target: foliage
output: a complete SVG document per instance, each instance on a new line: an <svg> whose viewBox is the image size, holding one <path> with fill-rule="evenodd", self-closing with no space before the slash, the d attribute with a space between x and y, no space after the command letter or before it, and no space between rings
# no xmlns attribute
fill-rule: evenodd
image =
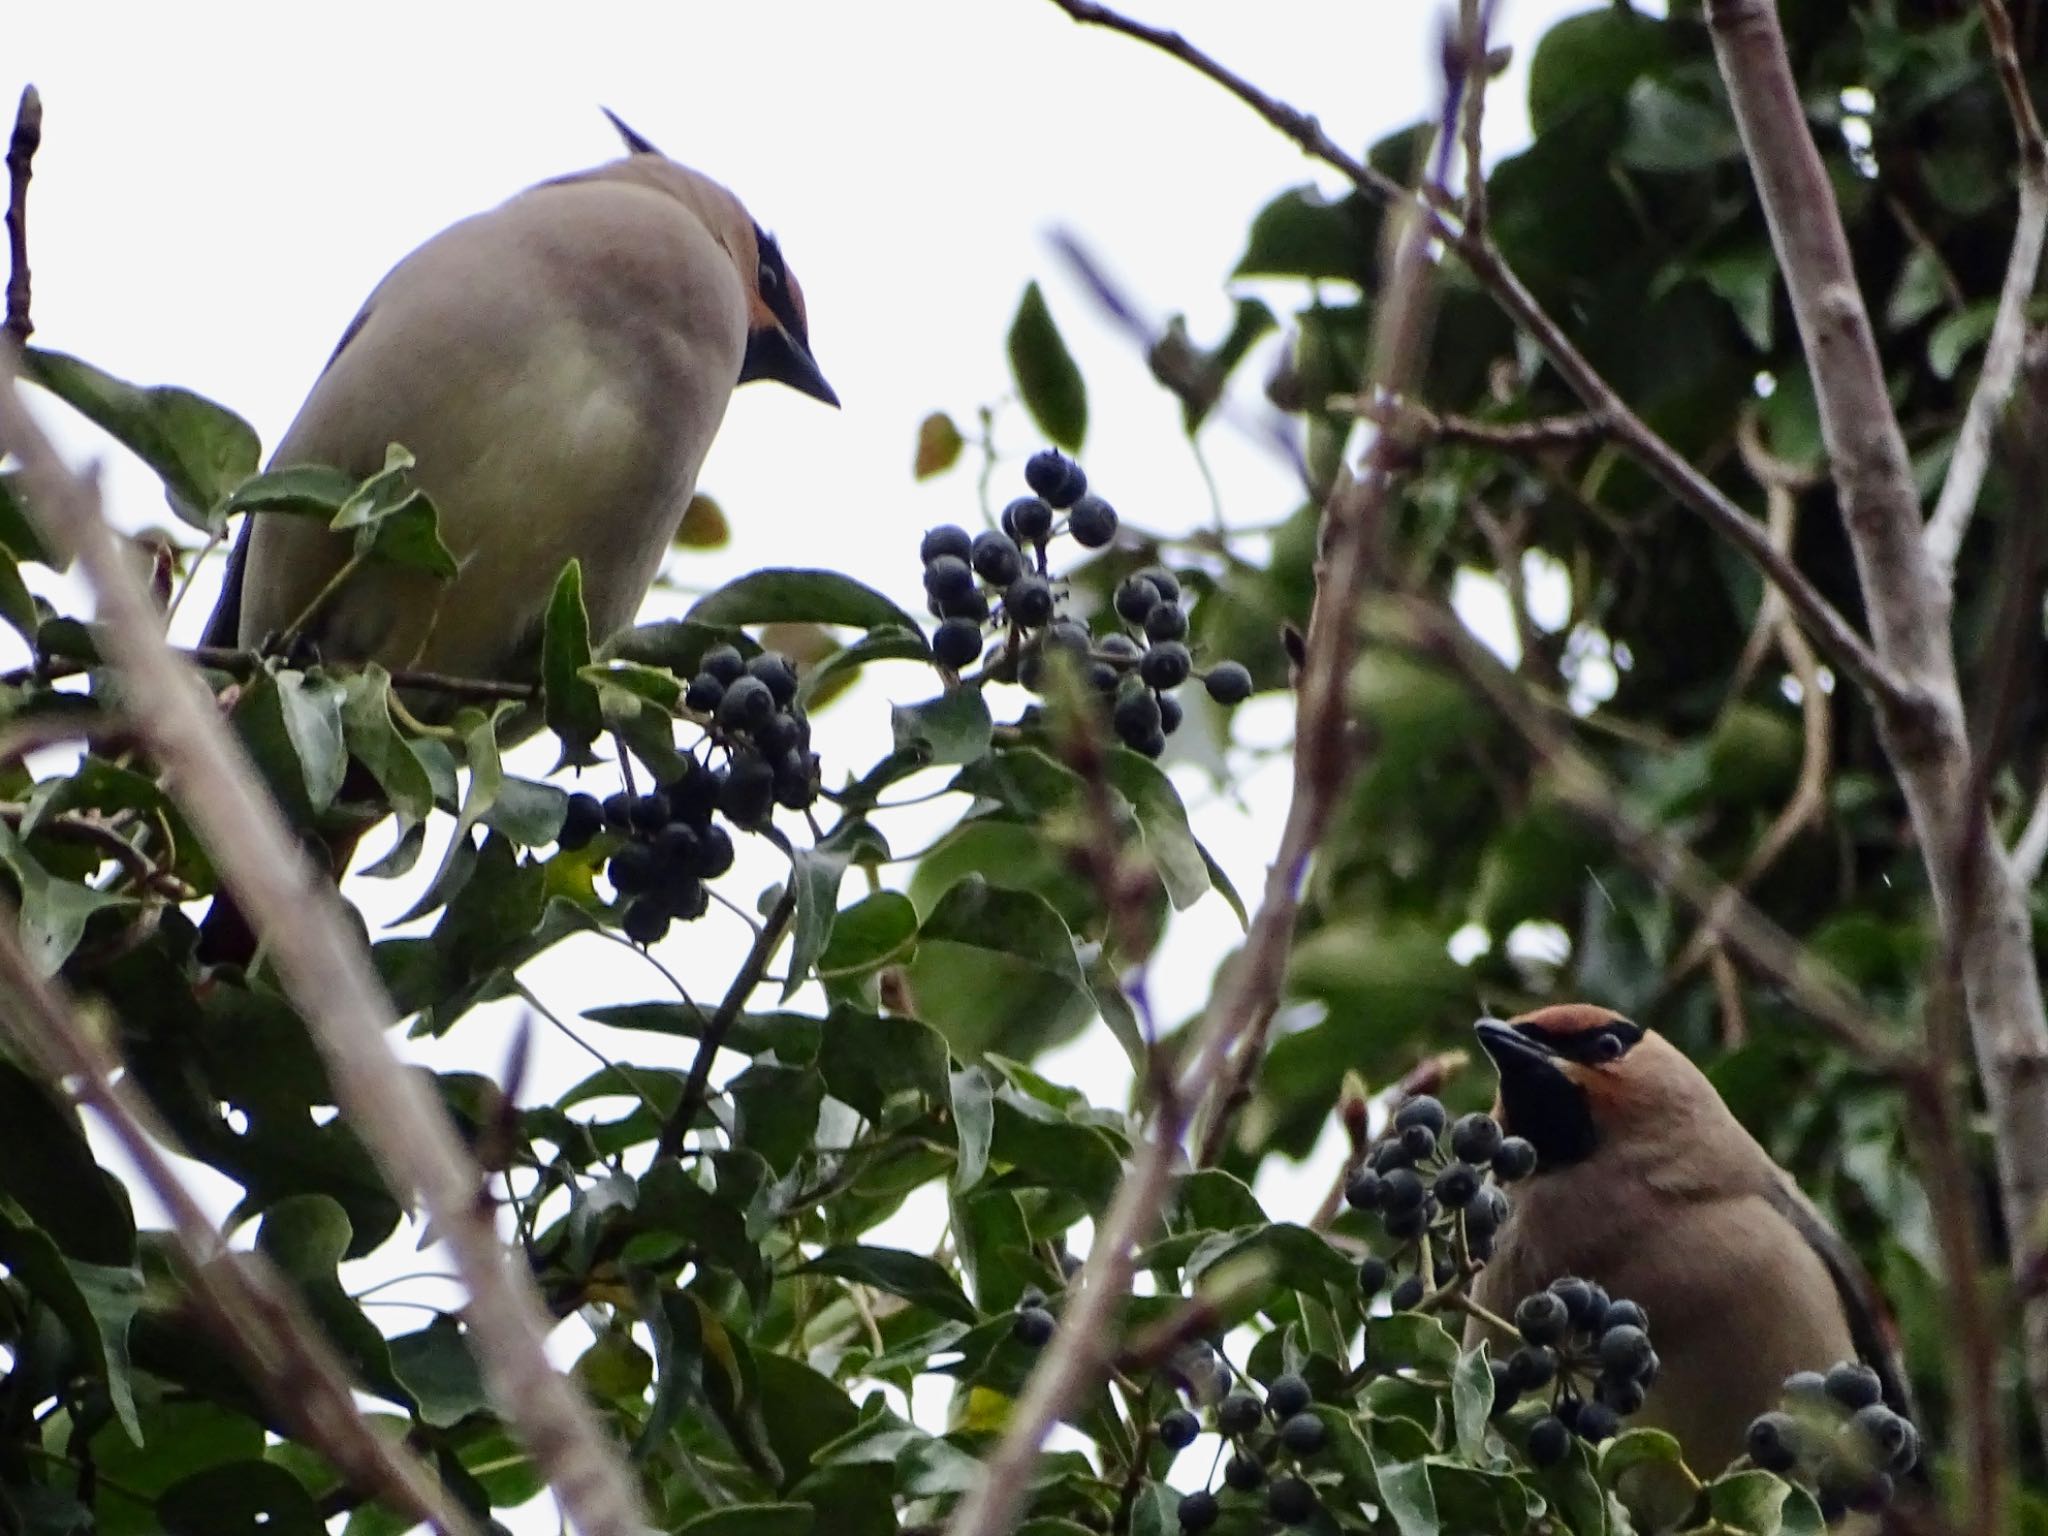
<svg viewBox="0 0 2048 1536"><path fill-rule="evenodd" d="M420 1033L447 1034L552 945L621 925L602 873L623 829L558 846L569 792L503 770L499 738L545 727L574 765L621 741L658 784L719 734L686 691L713 646L757 655L768 625L814 640L798 698L814 709L874 660L929 663L929 690L893 704L893 750L873 764L839 761L825 717L823 813L768 823L790 875L753 908L790 931L784 997L713 1012L670 994L596 1012L602 1024L720 1047L740 1066L703 1094L675 1069L622 1059L542 1103L477 1071L440 1074L440 1096L505 1183L508 1222L556 1315L591 1325L574 1373L629 1450L662 1529L766 1536L823 1519L854 1536L936 1519L966 1485L1035 1358L1019 1303L1059 1312L1076 1226L1103 1214L1140 1123L1037 1074L1035 1055L1099 1020L1143 1066L1150 1023L1122 989L1177 909L1230 892L1167 772L1111 739L1105 708L1057 664L1014 687L1034 637L1009 622L980 675L939 664L922 620L838 572L754 572L671 621L592 647L573 570L556 590L534 710L477 693L441 728L418 727L416 685L372 670L206 658L281 809L308 835L396 821L382 877L414 869L437 814L458 832L413 912L428 932L373 942L379 970ZM1678 1449L1645 1430L1532 1467L1518 1418L1488 1430L1489 1367L1424 1305L1392 1314L1357 1286L1363 1219L1264 1209L1249 1188L1265 1159L1305 1154L1354 1071L1384 1082L1466 1037L1471 1017L1578 994L1645 1016L1710 1066L1730 1104L1830 1212L1895 1298L1937 1460L1950 1417L1928 1197L1902 1155L1901 1106L1763 987L1688 960L1689 915L1566 811L1545 772L1466 686L1378 612L1350 691L1371 751L1313 874L1279 1034L1219 1164L1179 1176L1122 1321L1140 1337L1199 1294L1250 1379L1306 1378L1328 1443L1303 1460L1321 1531L1617 1531L1616 1480ZM1562 415L1574 402L1478 287L1447 263L1421 406L1482 430L1433 442L1397 502L1387 560L1441 595L1487 576L1517 609L1520 679L1569 708L1626 803L1733 879L1890 1019L1923 1010L1930 945L1926 879L1862 702L1752 639L1761 581L1598 435L1507 452L1484 432ZM401 1221L292 1009L266 971L203 973L187 905L214 892L214 870L150 763L113 744L57 770L6 760L0 856L29 954L105 1011L128 1066L192 1154L242 1190L235 1219L294 1281L388 1424L480 1515L536 1495L534 1470L486 1402L457 1317L387 1335L338 1268L386 1243ZM1797 489L1797 559L1845 612L1857 590L1821 462L1813 393L1696 6L1662 20L1610 6L1559 23L1532 60L1532 144L1488 178L1492 230L1519 273L1633 406L1747 507L1767 499L1737 446L1752 427ZM201 1335L172 1265L52 1089L0 1062L0 1526L33 1532L345 1527L362 1536L402 1527L280 1424ZM1946 464L2013 223L2013 147L1973 11L1793 3L1785 19L1923 482ZM1070 569L1066 614L1110 635L1118 584L1149 566L1178 575L1197 659L1241 658L1266 693L1287 683L1283 631L1308 613L1317 504L1356 433L1330 399L1355 387L1380 271L1381 209L1297 187L1251 219L1230 336L1205 353L1176 321L1152 356L1194 439L1276 322L1287 344L1268 397L1305 426L1311 494L1271 533L1170 542L1133 530ZM400 455L363 485L311 470L264 475L247 425L184 390L142 390L48 353L34 375L155 467L180 517L211 533L230 515L313 516L356 530L358 556L443 570L448 556ZM1168 1532L1194 1479L1153 1433L1193 1380L1172 1349L1095 1390L1041 1470L1028 1531ZM0 475L0 611L38 658L0 688L9 727L90 723L119 705L87 624L31 594L21 569L48 563L10 476ZM2003 532L2023 511L1997 476L1963 559L1958 635L1981 680L2042 665L2041 636L1999 649ZM1006 338L1023 405L1043 433L1072 448L1089 426L1085 384L1035 283ZM1738 1469L1713 1481L1701 1508L1730 1532L1814 1531L1815 1506L1766 1472ZM949 789L959 813L935 844L899 855L888 809L909 782ZM2000 802L2039 779L2044 721L2028 702L1995 764ZM876 1238L914 1194L940 1194L949 1236L934 1255ZM935 414L917 435L916 474L943 475L990 438ZM1751 858L1806 773L1820 775L1821 807L1762 869ZM1228 1493L1216 1530L1259 1528L1265 1496ZM951 1385L945 1422L905 1410L931 1377ZM1378 145L1373 163L1405 176L1415 131ZM1461 1110L1489 1095L1472 1076L1447 1090ZM1208 764L1228 781L1255 761L1242 750ZM709 504L690 540L716 541Z"/></svg>

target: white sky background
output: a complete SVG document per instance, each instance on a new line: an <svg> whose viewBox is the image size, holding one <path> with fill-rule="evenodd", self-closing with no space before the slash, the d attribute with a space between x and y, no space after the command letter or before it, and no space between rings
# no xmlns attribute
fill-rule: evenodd
<svg viewBox="0 0 2048 1536"><path fill-rule="evenodd" d="M1252 216L1277 190L1317 176L1292 146L1213 85L1136 42L1074 25L1044 0L891 0L878 4L465 5L21 4L8 7L1 107L33 79L46 107L29 215L38 341L138 383L180 383L237 410L273 444L358 305L393 262L442 227L543 179L617 154L603 102L670 154L728 183L780 242L808 297L815 354L846 405L838 414L771 384L739 391L700 482L734 521L733 546L677 570L704 587L765 564L830 565L922 612L915 548L925 526L977 518L972 466L920 487L908 473L917 421L939 407L963 422L1008 390L1002 338L1025 282L1039 278L1091 387L1087 471L1129 522L1171 533L1207 523L1211 506L1170 398L1047 250L1050 230L1071 228L1157 317L1185 310L1198 343L1218 339L1231 314L1225 284ZM1157 0L1131 9L1174 26L1356 149L1435 107L1438 6L1422 0ZM1202 837L1249 896L1274 845L1286 784L1278 767L1248 781L1245 809L1218 801L1201 773L1178 774ZM660 978L620 946L582 939L529 971L534 990L566 1017L599 1001L660 997ZM931 672L897 665L819 718L827 775L867 767L887 746L886 696L909 701L936 691ZM1151 982L1163 1021L1198 1008L1237 925L1213 897L1176 921ZM1204 435L1231 523L1271 523L1299 504L1288 473L1219 422ZM1546 27L1585 3L1509 0L1497 29L1517 63L1488 97L1490 154L1522 144L1527 53ZM686 981L716 997L747 937L734 918L676 928L659 953ZM1129 1079L1121 1053L1099 1028L1046 1060L1048 1074L1114 1102ZM110 505L126 527L170 522L153 476L117 456L105 466ZM504 1060L511 1012L465 1023L430 1059L496 1074ZM590 1058L542 1027L527 1101L588 1074ZM1325 1188L1331 1159L1274 1174L1262 1192L1275 1213L1306 1214ZM590 1029L599 1049L686 1066L691 1044ZM1037 437L1014 406L998 419L1005 499ZM1248 737L1284 742L1288 713L1274 700L1240 713ZM80 457L105 449L55 405L41 413ZM757 859L721 885L744 903L775 871ZM211 575L177 625L190 640L211 604ZM1239 394L1255 409L1264 364L1245 368ZM397 912L387 886L356 882L378 911ZM538 775L551 759L528 751L514 769Z"/></svg>

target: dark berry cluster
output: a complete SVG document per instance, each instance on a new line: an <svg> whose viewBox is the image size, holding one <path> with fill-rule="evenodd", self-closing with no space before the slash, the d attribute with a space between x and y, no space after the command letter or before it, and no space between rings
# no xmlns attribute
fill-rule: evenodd
<svg viewBox="0 0 2048 1536"><path fill-rule="evenodd" d="M1826 1372L1802 1371L1784 1381L1781 1408L1753 1419L1746 1436L1749 1460L1762 1469L1795 1478L1812 1489L1828 1524L1840 1522L1851 1511L1876 1511L1891 1500L1895 1477L1910 1472L1919 1459L1920 1439L1914 1423L1882 1402L1882 1383L1876 1372L1858 1362L1843 1362Z"/></svg>
<svg viewBox="0 0 2048 1536"><path fill-rule="evenodd" d="M810 724L796 700L798 676L791 660L769 651L746 660L734 646L720 645L706 652L683 700L705 729L706 758L686 754L681 774L646 794L616 793L601 802L586 794L572 795L557 844L565 850L581 849L604 831L622 839L607 861L605 874L625 904L621 923L629 938L646 945L662 939L672 921L692 921L704 914L710 901L704 883L724 874L735 861L732 837L713 816L747 831L764 826L775 806L808 809L818 795L818 761L810 751Z"/></svg>
<svg viewBox="0 0 2048 1536"><path fill-rule="evenodd" d="M1650 1342L1646 1311L1632 1300L1610 1298L1601 1286L1577 1277L1563 1277L1518 1302L1513 1321L1523 1343L1504 1360L1492 1362L1495 1417L1504 1414L1526 1396L1541 1395L1549 1410L1529 1423L1527 1445L1529 1459L1538 1466L1551 1466L1565 1458L1572 1434L1594 1444L1618 1433L1621 1419L1639 1411L1659 1371L1659 1359Z"/></svg>
<svg viewBox="0 0 2048 1536"><path fill-rule="evenodd" d="M964 671L983 656L986 627L993 623L1006 630L1006 644L991 660L992 674L1037 689L1052 655L1066 654L1098 693L1110 700L1115 731L1127 746L1156 758L1184 715L1172 692L1193 675L1201 676L1213 699L1227 706L1242 702L1253 691L1249 671L1238 662L1220 661L1198 675L1187 641L1188 625L1179 580L1160 567L1125 578L1114 595L1119 627L1098 638L1080 621L1060 615L1060 590L1050 573L1048 542L1063 531L1085 548L1100 548L1114 541L1119 519L1110 504L1090 491L1082 467L1051 448L1030 458L1024 474L1031 493L1009 502L1000 516L1000 529L971 536L959 526L943 525L927 531L920 547L929 611L941 621L931 640L934 659L952 672Z"/></svg>
<svg viewBox="0 0 2048 1536"><path fill-rule="evenodd" d="M1302 1376L1288 1372L1272 1379L1262 1401L1247 1390L1225 1395L1214 1408L1214 1430L1229 1443L1232 1453L1222 1466L1223 1483L1232 1491L1249 1495L1264 1487L1266 1514L1284 1525L1302 1525L1314 1518L1320 1505L1314 1487L1298 1472L1327 1446L1328 1427L1312 1407L1312 1390ZM1191 1533L1206 1530L1217 1521L1223 1507L1216 1493L1206 1489L1182 1497L1177 1507L1180 1528ZM1175 1408L1155 1425L1155 1437L1176 1452L1192 1442L1201 1426L1193 1413Z"/></svg>
<svg viewBox="0 0 2048 1536"><path fill-rule="evenodd" d="M1441 1102L1425 1094L1409 1099L1397 1112L1388 1134L1373 1147L1362 1166L1347 1183L1344 1196L1354 1209L1376 1213L1393 1247L1389 1259L1369 1254L1360 1264L1360 1285L1366 1296L1377 1295L1401 1269L1408 1271L1394 1284L1391 1301L1396 1311L1412 1308L1428 1294L1488 1259L1509 1204L1502 1186L1535 1171L1535 1148L1523 1138L1505 1136L1497 1121L1475 1111L1451 1124Z"/></svg>

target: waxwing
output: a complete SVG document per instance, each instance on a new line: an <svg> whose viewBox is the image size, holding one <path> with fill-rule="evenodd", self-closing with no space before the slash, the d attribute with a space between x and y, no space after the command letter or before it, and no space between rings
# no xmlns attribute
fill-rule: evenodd
<svg viewBox="0 0 2048 1536"><path fill-rule="evenodd" d="M1711 1477L1743 1451L1750 1420L1777 1407L1785 1378L1858 1358L1878 1373L1887 1405L1910 1418L1911 1407L1881 1300L1856 1257L1789 1177L1739 1123L1705 1076L1664 1038L1601 1006L1551 1006L1510 1021L1480 1020L1478 1037L1500 1073L1497 1119L1537 1148L1537 1171L1513 1189L1510 1212L1474 1291L1475 1299L1499 1315L1512 1315L1520 1297L1574 1274L1644 1307L1659 1366L1644 1409L1629 1422L1664 1428L1677 1435L1694 1470ZM1485 1335L1476 1320L1467 1329L1468 1344Z"/></svg>
<svg viewBox="0 0 2048 1536"><path fill-rule="evenodd" d="M368 563L321 601L302 633L326 660L361 660L468 677L531 675L546 601L566 561L580 558L591 633L599 640L631 623L673 538L735 386L754 379L775 379L831 405L839 403L811 355L803 295L776 245L725 187L671 160L620 123L626 157L540 184L434 237L395 266L355 317L273 456L272 467L325 463L362 477L383 467L388 444L408 447L460 572L452 581L392 564ZM303 517L266 514L245 522L205 641L253 648L293 630L345 564L351 540Z"/></svg>

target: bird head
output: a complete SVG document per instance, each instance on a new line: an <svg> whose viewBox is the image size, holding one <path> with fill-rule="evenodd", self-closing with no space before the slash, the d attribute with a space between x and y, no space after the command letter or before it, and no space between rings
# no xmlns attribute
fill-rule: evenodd
<svg viewBox="0 0 2048 1536"><path fill-rule="evenodd" d="M740 276L747 304L747 339L739 383L763 380L777 381L836 408L841 403L811 354L804 295L773 237L751 217L735 195L715 181L672 160L608 109L603 109L627 147L627 158L595 172L638 181L677 198L692 208L732 258Z"/></svg>
<svg viewBox="0 0 2048 1536"><path fill-rule="evenodd" d="M1661 1037L1611 1010L1585 1003L1550 1006L1508 1021L1481 1019L1475 1027L1481 1044L1497 1067L1501 1087L1497 1115L1509 1131L1534 1143L1541 1168L1553 1168L1585 1160L1604 1143L1639 1131L1653 1138L1679 1132L1706 1115L1724 1119L1726 1111L1710 1083L1685 1056Z"/></svg>

